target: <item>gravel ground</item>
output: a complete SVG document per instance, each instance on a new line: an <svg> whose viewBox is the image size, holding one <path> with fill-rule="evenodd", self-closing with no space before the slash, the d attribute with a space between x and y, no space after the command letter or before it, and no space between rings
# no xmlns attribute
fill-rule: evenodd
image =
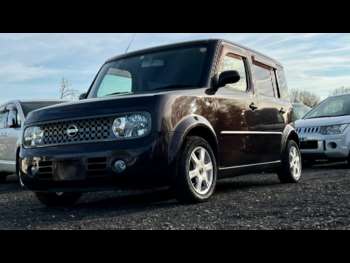
<svg viewBox="0 0 350 263"><path fill-rule="evenodd" d="M122 192L109 192L91 193L84 195L78 204L71 208L47 208L40 204L31 192L20 190L13 176L9 178L8 182L0 185L0 229L350 229L350 170L343 164L319 166L304 170L302 181L298 184L280 184L275 174L247 175L219 182L216 193L209 202L195 205L181 205L169 197L166 191L130 193Z"/></svg>

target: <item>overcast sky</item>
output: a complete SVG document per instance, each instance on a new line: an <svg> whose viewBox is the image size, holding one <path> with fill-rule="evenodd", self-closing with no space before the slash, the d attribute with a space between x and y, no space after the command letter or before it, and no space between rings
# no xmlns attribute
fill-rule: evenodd
<svg viewBox="0 0 350 263"><path fill-rule="evenodd" d="M97 33L79 34L74 33L60 34L56 33L36 34L0 33L0 103L13 99L23 99L58 98L60 82L63 76L69 81L71 87L83 92L88 88L96 73L105 60L113 56L124 52L133 35L124 33L102 34ZM195 39L214 38L222 38L234 41L261 52L278 60L284 65L289 88L298 88L308 90L316 93L323 98L327 97L331 90L343 86L350 87L350 34L303 34L295 33L291 34L263 33L252 34L234 33L221 34L213 33L181 33L177 34L169 33L144 33L136 34L130 50L134 50L164 44Z"/></svg>

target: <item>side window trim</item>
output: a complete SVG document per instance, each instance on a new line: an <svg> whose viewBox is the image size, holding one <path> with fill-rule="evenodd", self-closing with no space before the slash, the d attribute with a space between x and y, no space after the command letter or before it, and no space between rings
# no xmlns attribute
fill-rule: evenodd
<svg viewBox="0 0 350 263"><path fill-rule="evenodd" d="M259 67L269 70L271 78L272 78L273 97L263 94L259 93L259 91L258 90L254 91L260 96L262 96L267 98L280 99L278 86L276 72L276 68L261 62L257 60L256 59L253 55L252 58L252 64ZM255 86L254 84L255 89L259 89Z"/></svg>
<svg viewBox="0 0 350 263"><path fill-rule="evenodd" d="M232 48L229 46L225 46L225 44L222 48L220 58L216 66L216 73L218 73L223 62L225 58L225 57L229 56L230 57L243 59L242 60L244 66L246 82L246 89L244 92L239 90L227 89L226 90L230 92L237 92L243 94L247 94L251 92L252 91L252 87L250 79L250 74L247 55L240 52L236 51Z"/></svg>

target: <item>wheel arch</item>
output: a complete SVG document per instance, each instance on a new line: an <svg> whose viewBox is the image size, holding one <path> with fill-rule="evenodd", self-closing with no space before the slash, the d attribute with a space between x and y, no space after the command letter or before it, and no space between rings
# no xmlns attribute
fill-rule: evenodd
<svg viewBox="0 0 350 263"><path fill-rule="evenodd" d="M169 148L169 163L171 163L175 160L185 141L188 136L197 136L201 137L207 141L210 145L215 155L216 159L218 159L218 139L214 129L208 120L201 116L196 115L192 115L183 119L175 128L171 140Z"/></svg>
<svg viewBox="0 0 350 263"><path fill-rule="evenodd" d="M290 140L294 140L300 148L300 142L299 137L293 126L289 125L287 125L285 129L283 134L282 145L282 152L286 149L287 143Z"/></svg>

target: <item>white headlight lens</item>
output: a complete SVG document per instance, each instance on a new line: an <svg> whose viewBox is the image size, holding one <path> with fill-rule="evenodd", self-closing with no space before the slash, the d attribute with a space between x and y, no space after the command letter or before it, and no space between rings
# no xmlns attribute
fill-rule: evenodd
<svg viewBox="0 0 350 263"><path fill-rule="evenodd" d="M340 124L342 125L337 125L325 126L321 127L320 133L326 135L339 134L343 133L346 128L347 128L349 124Z"/></svg>
<svg viewBox="0 0 350 263"><path fill-rule="evenodd" d="M44 131L39 127L29 127L25 129L23 138L23 142L24 146L28 146L30 147L40 145L42 142Z"/></svg>
<svg viewBox="0 0 350 263"><path fill-rule="evenodd" d="M138 113L133 113L122 116L119 117L114 120L112 128L114 135L119 139L125 139L142 137L146 135L150 132L151 128L151 117L149 113L145 112L142 112Z"/></svg>

